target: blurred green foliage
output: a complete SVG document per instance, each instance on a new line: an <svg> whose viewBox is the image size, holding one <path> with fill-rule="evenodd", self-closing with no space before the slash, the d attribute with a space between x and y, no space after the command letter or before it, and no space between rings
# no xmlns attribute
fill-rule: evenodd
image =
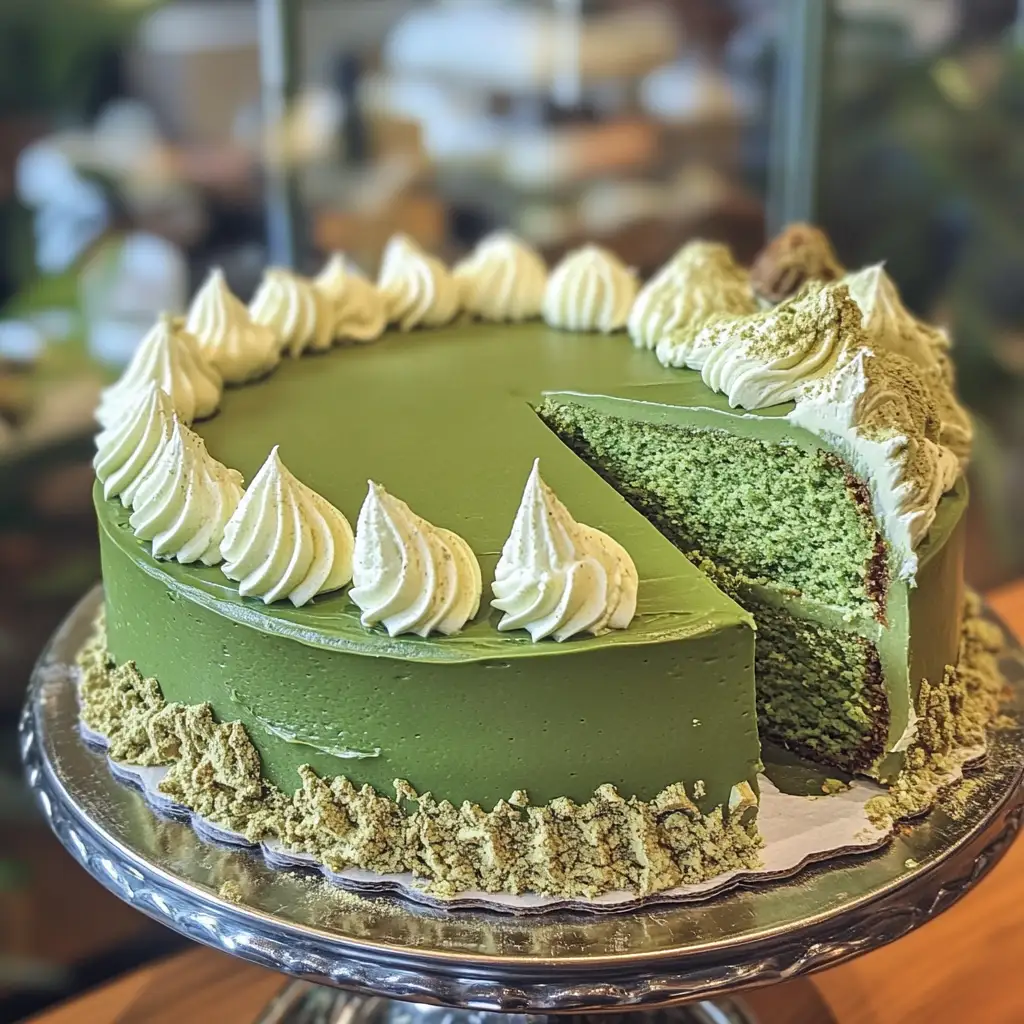
<svg viewBox="0 0 1024 1024"><path fill-rule="evenodd" d="M144 13L157 4L151 0L4 0L0 5L0 110L6 115L37 116L51 123L76 120L89 115L111 58Z"/></svg>

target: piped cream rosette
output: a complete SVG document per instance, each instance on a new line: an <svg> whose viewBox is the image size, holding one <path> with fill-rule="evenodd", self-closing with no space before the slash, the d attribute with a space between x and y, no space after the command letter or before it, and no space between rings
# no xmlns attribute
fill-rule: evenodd
<svg viewBox="0 0 1024 1024"><path fill-rule="evenodd" d="M135 488L129 525L138 538L151 542L154 556L163 559L173 559L181 563L201 562L213 566L221 560L220 547L225 525L236 508L243 492L241 474L217 461L207 452L204 440L186 427L176 416L172 416L169 432Z"/></svg>
<svg viewBox="0 0 1024 1024"><path fill-rule="evenodd" d="M220 268L214 268L193 299L186 320L186 329L195 336L203 353L228 383L240 384L264 375L274 368L280 360L280 345L273 329L252 319L247 308L230 290Z"/></svg>
<svg viewBox="0 0 1024 1024"><path fill-rule="evenodd" d="M461 289L462 303L467 312L486 321L501 322L520 322L541 316L547 280L547 268L540 254L517 237L507 232L499 232L484 238L477 246L473 253L455 267L453 274Z"/></svg>
<svg viewBox="0 0 1024 1024"><path fill-rule="evenodd" d="M722 244L698 240L688 243L641 290L631 310L628 325L630 335L636 347L654 349L659 360L665 366L700 368L698 359L694 359L693 340L699 330L714 317L747 315L758 309L748 272L737 264L728 248Z"/></svg>
<svg viewBox="0 0 1024 1024"><path fill-rule="evenodd" d="M361 621L365 627L382 624L391 636L409 632L424 637L434 632L448 635L458 632L479 610L482 582L479 564L467 541L451 531L437 527L415 514L405 502L389 494L382 486L371 481L357 523L353 569L353 585L349 597L362 610Z"/></svg>
<svg viewBox="0 0 1024 1024"><path fill-rule="evenodd" d="M600 531L575 521L564 505L541 478L538 460L534 461L511 532L503 548L492 586L492 606L505 613L498 625L499 631L526 629L534 642L550 636L560 642L582 633L598 635L613 629L626 629L635 615L638 589L638 574L630 555L617 541Z"/></svg>
<svg viewBox="0 0 1024 1024"><path fill-rule="evenodd" d="M390 239L384 251L378 281L378 288L383 296L389 322L397 324L401 330L406 331L419 327L440 327L452 321L460 310L460 288L441 259L424 252L409 236L399 234Z"/></svg>
<svg viewBox="0 0 1024 1024"><path fill-rule="evenodd" d="M253 320L258 324L265 325L274 331L281 351L286 351L292 356L298 356L307 350L324 351L332 345L334 320L332 307L322 293L309 280L283 268L268 268L249 308Z"/></svg>
<svg viewBox="0 0 1024 1024"><path fill-rule="evenodd" d="M181 319L164 312L150 331L144 336L119 380L103 391L96 417L101 426L109 428L137 403L140 394L152 382L165 392L180 420L187 424L211 416L218 408L223 388L221 375L203 354L195 337L186 330Z"/></svg>
<svg viewBox="0 0 1024 1024"><path fill-rule="evenodd" d="M124 508L130 507L140 480L147 474L160 448L170 434L174 410L168 395L152 380L137 392L136 401L125 408L121 417L95 437L96 451L93 462L97 478L103 485L103 494L106 501L119 496Z"/></svg>
<svg viewBox="0 0 1024 1024"><path fill-rule="evenodd" d="M588 245L569 253L555 268L548 279L543 305L543 317L550 326L569 331L611 333L625 328L638 288L636 275L612 253L598 246Z"/></svg>
<svg viewBox="0 0 1024 1024"><path fill-rule="evenodd" d="M284 466L276 445L249 486L224 530L221 552L224 560L222 570L227 577L239 583L239 592L242 596L259 598L266 604L287 599L298 608L318 595L339 589L351 580L353 540L351 527L344 515L319 494L301 482Z"/></svg>
<svg viewBox="0 0 1024 1024"><path fill-rule="evenodd" d="M334 252L313 282L314 286L324 297L332 313L332 336L336 342L370 342L380 337L387 325L387 314L384 298L373 283L347 267L344 255Z"/></svg>

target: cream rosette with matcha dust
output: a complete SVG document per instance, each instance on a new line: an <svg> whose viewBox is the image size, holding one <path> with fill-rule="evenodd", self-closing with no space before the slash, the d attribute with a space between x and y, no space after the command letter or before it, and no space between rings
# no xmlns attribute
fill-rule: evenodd
<svg viewBox="0 0 1024 1024"><path fill-rule="evenodd" d="M861 312L845 287L825 288L811 285L794 298L767 311L740 318L715 320L701 331L694 343L695 348L704 352L701 368L702 379L709 388L726 395L730 405L750 410L775 406L797 398L807 382L825 375L834 369L842 352L862 344Z"/></svg>
<svg viewBox="0 0 1024 1024"><path fill-rule="evenodd" d="M225 524L219 552L223 562L222 570L228 578L238 582L241 596L258 598L267 604L286 599L297 608L312 600L316 595L340 589L352 578L353 533L347 519L334 506L295 477L282 462L276 445Z"/></svg>
<svg viewBox="0 0 1024 1024"><path fill-rule="evenodd" d="M153 379L135 391L134 401L124 407L119 418L95 437L96 454L92 460L97 479L103 486L103 497L108 500L118 496L126 509L131 506L135 492L141 480L148 474L160 448L169 435L175 412L170 398Z"/></svg>
<svg viewBox="0 0 1024 1024"><path fill-rule="evenodd" d="M183 425L174 414L166 438L161 444L155 457L142 475L132 498L132 513L128 521L136 537L151 542L153 557L176 560L180 563L200 562L208 567L221 561L220 547L226 524L237 508L243 492L241 474L224 466L207 452L203 439Z"/></svg>
<svg viewBox="0 0 1024 1024"><path fill-rule="evenodd" d="M369 480L368 491L360 511L356 533L351 600L360 608L363 626L383 625L391 637L408 632L424 637L436 632L448 636L459 631L478 612L481 593L481 571L475 555L464 539L417 516L406 503L388 493L381 485Z"/></svg>
<svg viewBox="0 0 1024 1024"><path fill-rule="evenodd" d="M630 313L628 327L631 338L638 347L655 349L662 365L699 369L690 347L697 332L713 317L743 315L754 312L757 307L748 271L737 264L728 248L720 243L693 241L684 246L640 291Z"/></svg>
<svg viewBox="0 0 1024 1024"><path fill-rule="evenodd" d="M952 366L949 355L950 340L945 331L916 319L905 307L896 286L880 263L847 276L844 280L863 313L863 324L868 344L907 358L923 375L922 384L940 421L939 438L942 444L955 452L962 465L969 458L974 428L966 411L956 398Z"/></svg>
<svg viewBox="0 0 1024 1024"><path fill-rule="evenodd" d="M514 239L488 239L456 272L400 235L387 247L375 292L391 325L378 344L341 346L319 358L284 359L270 375L223 391L194 339L175 344L169 320L106 399L95 488L107 610L107 657L142 674L180 714L179 726L245 753L246 821L271 821L334 865L415 872L426 886L594 895L617 887L645 893L757 861L757 775L763 738L816 762L897 784L924 739L946 729L931 720L960 652L969 419L956 401L947 338L909 315L881 267L847 274L819 233L799 226L771 244L748 276L718 245L689 245L644 290L618 257L592 246L571 253L541 282L542 265ZM223 526L218 565L177 561L211 542L161 544L135 535L129 521L148 468L190 416L207 457L252 481ZM336 260L316 282L271 270L251 311L294 356L375 331L378 318ZM181 447L183 465L210 468L192 444ZM601 822L599 844L582 842Z"/></svg>
<svg viewBox="0 0 1024 1024"><path fill-rule="evenodd" d="M805 223L792 223L767 244L755 260L751 269L751 280L756 294L768 303L777 303L794 296L810 281L826 283L840 279L846 272L839 261L828 237L819 227Z"/></svg>

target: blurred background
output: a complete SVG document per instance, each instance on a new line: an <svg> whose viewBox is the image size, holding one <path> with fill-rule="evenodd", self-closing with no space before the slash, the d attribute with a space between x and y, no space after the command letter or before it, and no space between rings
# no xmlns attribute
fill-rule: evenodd
<svg viewBox="0 0 1024 1024"><path fill-rule="evenodd" d="M182 309L210 265L222 265L234 290L248 299L267 261L291 262L308 272L338 248L373 274L385 240L399 229L452 260L494 227L509 226L554 259L587 238L607 245L646 276L694 235L727 241L745 261L786 220L812 218L825 226L847 266L885 259L911 309L951 329L962 393L977 419L968 578L981 589L1021 574L1024 561L1024 0L258 0L4 0L0 5L0 710L0 1020L12 1020L171 948L180 941L103 892L51 839L20 784L15 733L22 693L36 655L62 616L99 575L90 500L92 413L99 387L114 377L159 309Z"/></svg>

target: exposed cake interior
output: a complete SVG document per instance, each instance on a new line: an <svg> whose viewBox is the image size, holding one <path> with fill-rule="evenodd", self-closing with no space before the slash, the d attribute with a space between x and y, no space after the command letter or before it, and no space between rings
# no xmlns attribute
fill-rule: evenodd
<svg viewBox="0 0 1024 1024"><path fill-rule="evenodd" d="M889 578L885 544L878 534L866 490L837 455L829 451L735 435L723 429L651 422L610 415L562 395L548 395L537 410L547 424L757 620L756 671L759 723L762 738L850 771L869 770L885 753L890 708L877 641L887 622Z"/></svg>

